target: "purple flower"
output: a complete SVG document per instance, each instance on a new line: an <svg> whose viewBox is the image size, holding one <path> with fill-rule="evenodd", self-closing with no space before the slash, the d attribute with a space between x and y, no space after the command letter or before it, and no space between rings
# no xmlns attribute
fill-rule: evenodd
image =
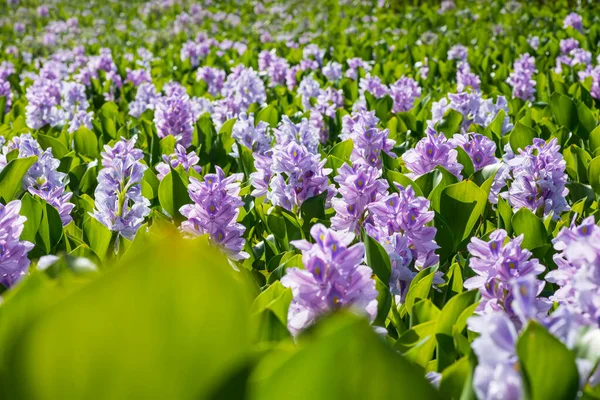
<svg viewBox="0 0 600 400"><path fill-rule="evenodd" d="M456 7L454 0L444 0L440 3L440 7L438 10L438 14L443 14L447 12L455 9Z"/></svg>
<svg viewBox="0 0 600 400"><path fill-rule="evenodd" d="M40 17L44 18L49 16L49 9L47 6L43 5L42 5L37 8L37 15Z"/></svg>
<svg viewBox="0 0 600 400"><path fill-rule="evenodd" d="M53 127L63 124L64 117L62 111L58 107L61 101L61 92L60 81L38 78L26 91L26 96L28 103L26 107L26 120L29 127L34 129L38 129L46 125Z"/></svg>
<svg viewBox="0 0 600 400"><path fill-rule="evenodd" d="M269 124L261 120L255 127L254 122L254 115L252 114L241 113L233 126L231 137L239 144L249 149L254 153L263 154L271 148L271 139L268 134ZM233 147L232 157L239 158L239 151L236 145Z"/></svg>
<svg viewBox="0 0 600 400"><path fill-rule="evenodd" d="M321 114L327 116L331 118L335 118L335 114L337 109L343 107L344 103L344 97L342 89L337 90L331 87L327 87L326 89L320 90L319 94L316 99L316 102L313 108L315 110Z"/></svg>
<svg viewBox="0 0 600 400"><path fill-rule="evenodd" d="M242 236L245 230L244 226L236 222L239 214L239 210L244 204L240 197L240 183L243 178L243 174L233 174L226 178L222 169L217 166L215 174L205 174L203 182L191 176L188 188L188 192L194 204L182 206L179 212L188 219L181 224L182 231L193 236L208 234L212 243L220 247L228 257L234 260L246 259L250 256L242 250L245 244L245 240Z"/></svg>
<svg viewBox="0 0 600 400"><path fill-rule="evenodd" d="M568 39L564 39L560 40L560 46L561 54L567 56L565 55L569 55L572 50L579 48L579 43L577 39L573 38L566 38Z"/></svg>
<svg viewBox="0 0 600 400"><path fill-rule="evenodd" d="M518 400L522 399L524 395L523 382L519 370L518 357L516 351L517 331L513 323L505 314L498 312L469 318L468 322L470 330L481 334L472 343L472 348L478 358L478 364L474 371L473 385L478 399L495 399Z"/></svg>
<svg viewBox="0 0 600 400"><path fill-rule="evenodd" d="M394 159L397 156L392 152L395 142L389 138L389 131L386 129L380 129L376 126L379 120L375 115L374 111L368 112L363 111L344 116L342 122L342 131L340 137L341 140L352 139L354 145L351 157L351 161L356 164L366 164L376 168L381 168L382 164L381 153L384 152Z"/></svg>
<svg viewBox="0 0 600 400"><path fill-rule="evenodd" d="M140 161L143 157L143 151L134 147L138 136L134 136L129 140L123 138L112 147L105 145L104 150L101 154L103 167L98 176L98 185L95 191L95 211L89 214L95 218L110 230L119 234L131 241L151 210L147 207L151 204L142 194L142 187L141 183L147 166Z"/></svg>
<svg viewBox="0 0 600 400"><path fill-rule="evenodd" d="M563 228L553 241L554 247L558 252L554 256L554 260L559 268L549 272L546 276L547 281L558 284L559 288L550 299L568 307L584 317L591 324L597 326L600 322L600 275L597 267L600 261L600 228L595 224L594 217L590 216L583 221L579 226L572 224L570 228Z"/></svg>
<svg viewBox="0 0 600 400"><path fill-rule="evenodd" d="M288 329L295 336L303 330L314 323L318 318L340 308L347 308L368 318L372 323L377 313L377 297L378 293L375 287L375 282L371 279L372 271L368 266L362 265L365 253L364 245L360 243L350 246L354 238L354 233L341 233L327 228L320 224L316 224L311 229L311 235L315 241L314 245L304 240L291 242L302 252L305 269L289 268L281 281L283 286L291 288L293 295L293 299L288 312Z"/></svg>
<svg viewBox="0 0 600 400"><path fill-rule="evenodd" d="M359 73L359 69L363 69L367 73L371 71L371 66L366 62L360 58L351 58L347 60L349 68L346 72L346 77L354 80L358 80Z"/></svg>
<svg viewBox="0 0 600 400"><path fill-rule="evenodd" d="M297 92L300 97L301 97L304 110L307 111L312 108L310 101L311 98L317 98L321 93L321 89L319 83L311 76L307 76L302 79L299 85Z"/></svg>
<svg viewBox="0 0 600 400"><path fill-rule="evenodd" d="M304 48L303 51L303 57L305 60L308 59L313 59L317 62L319 66L322 65L325 52L325 51L314 44L310 44Z"/></svg>
<svg viewBox="0 0 600 400"><path fill-rule="evenodd" d="M457 80L457 91L461 92L465 91L467 87L471 87L475 91L479 91L481 82L480 78L475 74L471 72L469 63L464 62L460 62L457 69L457 74L456 78Z"/></svg>
<svg viewBox="0 0 600 400"><path fill-rule="evenodd" d="M270 191L267 195L272 204L296 212L305 200L327 191L328 200L334 195L335 189L328 185L328 175L332 170L323 168L327 160L321 160L320 155L310 153L305 146L291 141L287 146L276 145L273 151L271 170L272 176L270 180Z"/></svg>
<svg viewBox="0 0 600 400"><path fill-rule="evenodd" d="M322 72L325 77L330 81L337 81L341 79L342 77L342 65L336 62L332 61L330 61L327 65L322 68Z"/></svg>
<svg viewBox="0 0 600 400"><path fill-rule="evenodd" d="M158 172L157 178L161 181L170 172L172 167L174 169L181 165L184 170L188 173L191 169L199 174L203 168L197 165L200 160L196 152L192 151L186 154L186 149L181 144L177 144L174 153L168 156L163 154L163 162L158 163L155 167Z"/></svg>
<svg viewBox="0 0 600 400"><path fill-rule="evenodd" d="M285 146L292 142L304 145L310 153L317 154L320 138L319 130L311 124L308 120L304 118L298 123L293 123L287 115L283 115L282 120L278 127L273 130L278 145Z"/></svg>
<svg viewBox="0 0 600 400"><path fill-rule="evenodd" d="M191 145L193 130L193 126L195 122L191 101L188 95L177 88L170 93L170 89L165 89L167 95L156 102L154 120L157 130L157 135L161 138L171 135L175 137L178 143L182 144L186 148Z"/></svg>
<svg viewBox="0 0 600 400"><path fill-rule="evenodd" d="M10 82L1 78L0 79L0 97L5 97L5 114L9 112L11 108L12 104L12 100L13 96L10 84Z"/></svg>
<svg viewBox="0 0 600 400"><path fill-rule="evenodd" d="M537 51L539 47L540 41L540 40L539 36L529 36L527 40L528 44L530 45L532 49Z"/></svg>
<svg viewBox="0 0 600 400"><path fill-rule="evenodd" d="M535 92L535 80L533 80L533 75L536 71L535 58L526 53L520 56L514 63L514 70L506 81L513 87L513 96L526 101L533 101Z"/></svg>
<svg viewBox="0 0 600 400"><path fill-rule="evenodd" d="M16 22L13 27L13 29L16 34L20 34L24 33L26 29L24 24L20 22Z"/></svg>
<svg viewBox="0 0 600 400"><path fill-rule="evenodd" d="M189 41L184 43L182 47L180 52L180 56L182 61L189 60L192 67L196 67L199 65L201 57L206 57L210 51L211 46L209 42L204 42L198 43L193 41Z"/></svg>
<svg viewBox="0 0 600 400"><path fill-rule="evenodd" d="M463 134L456 134L450 141L456 147L461 146L472 160L475 171L477 171L489 165L496 164L499 160L495 157L496 145L492 140L480 134L470 133Z"/></svg>
<svg viewBox="0 0 600 400"><path fill-rule="evenodd" d="M583 32L583 24L582 17L578 14L574 12L572 12L566 16L563 22L563 28L565 29L569 27L571 27L576 30L582 32Z"/></svg>
<svg viewBox="0 0 600 400"><path fill-rule="evenodd" d="M357 165L353 167L344 164L338 170L338 175L333 179L339 184L339 188L338 192L342 198L332 198L332 205L337 214L331 220L331 227L341 231L346 230L357 233L362 225L365 217L365 213L369 204L380 200L383 196L387 195L388 184L386 180L381 179L381 170L365 165Z"/></svg>
<svg viewBox="0 0 600 400"><path fill-rule="evenodd" d="M390 86L389 93L393 100L393 107L392 111L395 113L408 111L413 108L415 102L421 95L421 89L416 81L408 77L403 77Z"/></svg>
<svg viewBox="0 0 600 400"><path fill-rule="evenodd" d="M220 95L223 88L226 75L224 71L220 69L206 66L198 69L197 74L197 80L202 80L206 82L208 88L208 92L213 96L217 96Z"/></svg>
<svg viewBox="0 0 600 400"><path fill-rule="evenodd" d="M85 112L89 106L86 94L86 87L82 84L75 82L63 82L61 90L62 94L62 99L61 106L65 114L64 116L68 122L70 120L80 111Z"/></svg>
<svg viewBox="0 0 600 400"><path fill-rule="evenodd" d="M155 86L151 83L147 83L143 82L145 83L141 83L137 89L135 100L129 104L129 114L135 118L140 118L143 113L147 110L154 110L154 109L160 98L160 96L157 92Z"/></svg>
<svg viewBox="0 0 600 400"><path fill-rule="evenodd" d="M558 219L560 214L569 209L565 197L568 193L566 186L567 181L566 166L556 138L548 142L541 139L535 138L533 144L519 150L519 154L508 160L505 170L497 174L495 186L500 188L508 184L509 190L500 194L503 198L507 199L510 205L515 209L526 208L545 217L554 212L554 219Z"/></svg>
<svg viewBox="0 0 600 400"><path fill-rule="evenodd" d="M374 222L366 226L367 232L373 237L383 243L396 233L401 233L407 238L410 249L417 268L423 268L433 265L439 261L435 251L439 247L434 240L437 230L433 227L426 225L434 219L434 212L429 210L430 202L423 197L416 196L411 186L405 189L401 185L396 185L399 191L386 196L375 202L368 205L369 212Z"/></svg>
<svg viewBox="0 0 600 400"><path fill-rule="evenodd" d="M536 298L543 289L544 283L535 278L545 270L544 266L539 263L537 259L531 259L531 252L521 247L524 235L508 240L506 231L500 229L491 233L489 243L473 236L468 247L470 254L470 267L478 275L468 279L464 282L465 289L478 289L481 294L482 298L477 310L481 314L486 314L504 311L512 318L515 323L523 324L530 318L545 314L550 306L546 300Z"/></svg>
<svg viewBox="0 0 600 400"><path fill-rule="evenodd" d="M466 61L468 54L468 48L460 44L456 44L458 45L455 45L448 51L447 56L448 60L451 60Z"/></svg>
<svg viewBox="0 0 600 400"><path fill-rule="evenodd" d="M258 198L267 195L269 188L271 179L273 175L271 170L273 150L269 150L262 155L258 154L254 154L254 164L256 172L251 173L250 177L251 183L254 189L251 193L252 196Z"/></svg>
<svg viewBox="0 0 600 400"><path fill-rule="evenodd" d="M454 149L455 144L447 139L444 135L428 127L426 131L426 136L418 142L414 149L409 150L403 154L402 158L405 163L406 167L410 172L408 175L413 180L434 170L438 165L443 167L459 179L463 179L461 173L463 166L457 160L458 152Z"/></svg>
<svg viewBox="0 0 600 400"><path fill-rule="evenodd" d="M91 130L93 127L92 121L93 117L93 112L77 111L72 117L69 123L68 133L72 133L76 132L79 128L84 127Z"/></svg>
<svg viewBox="0 0 600 400"><path fill-rule="evenodd" d="M32 243L19 240L24 228L24 224L27 218L19 215L21 204L21 200L14 200L5 205L0 204L0 283L6 287L10 287L20 279L26 272L30 264L27 254L35 246Z"/></svg>
<svg viewBox="0 0 600 400"><path fill-rule="evenodd" d="M132 70L127 67L127 77L125 83L129 82L135 87L139 87L143 83L152 83L152 77L149 71L145 69L140 69Z"/></svg>
<svg viewBox="0 0 600 400"><path fill-rule="evenodd" d="M39 197L57 209L61 217L63 225L67 225L72 219L70 214L75 205L69 202L73 194L69 192L65 192L65 188L68 182L67 175L57 171L60 164L59 160L53 157L51 148L43 150L34 138L29 134L13 137L9 143L2 150L2 160L0 160L0 171L6 166L6 155L13 150L18 150L18 158L34 156L39 158L28 171L22 181L22 188Z"/></svg>
<svg viewBox="0 0 600 400"><path fill-rule="evenodd" d="M366 77L360 80L359 88L361 93L369 92L371 94L376 98L381 98L388 94L389 90L387 86L381 82L380 77L376 76L367 75Z"/></svg>

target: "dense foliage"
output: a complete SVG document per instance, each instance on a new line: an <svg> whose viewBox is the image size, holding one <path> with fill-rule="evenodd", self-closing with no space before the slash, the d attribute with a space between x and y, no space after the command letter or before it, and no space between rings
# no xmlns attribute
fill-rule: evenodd
<svg viewBox="0 0 600 400"><path fill-rule="evenodd" d="M600 399L600 228L597 223L600 189L600 7L597 1L504 2L499 0L423 2L381 0L269 1L154 0L147 2L91 2L0 0L0 90L0 397L14 399L380 398L543 399Z"/></svg>

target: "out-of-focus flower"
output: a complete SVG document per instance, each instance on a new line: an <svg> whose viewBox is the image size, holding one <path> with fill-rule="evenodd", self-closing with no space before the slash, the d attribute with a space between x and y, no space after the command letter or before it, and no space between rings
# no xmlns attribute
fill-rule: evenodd
<svg viewBox="0 0 600 400"><path fill-rule="evenodd" d="M336 62L332 61L330 61L327 65L322 68L322 72L325 77L330 81L337 81L341 79L342 77L342 65Z"/></svg>
<svg viewBox="0 0 600 400"><path fill-rule="evenodd" d="M462 62L458 65L456 78L457 80L457 91L461 92L465 91L467 87L471 87L475 91L479 91L481 82L480 78L475 74L471 72L469 63Z"/></svg>
<svg viewBox="0 0 600 400"><path fill-rule="evenodd" d="M337 232L320 224L315 224L311 229L311 235L315 241L314 245L304 240L291 242L293 245L302 251L305 269L293 268L287 269L286 274L281 280L283 285L292 289L293 299L288 312L288 328L294 336L315 322L317 318L340 308L347 308L361 315L366 316L372 323L377 313L377 297L378 293L375 287L375 282L371 279L372 271L368 266L362 265L366 247L361 243L350 246L354 238L354 234Z"/></svg>
<svg viewBox="0 0 600 400"><path fill-rule="evenodd" d="M233 126L231 137L237 141L238 145L242 145L252 151L252 153L263 154L271 148L271 138L268 134L269 124L263 121L259 121L257 125L254 124L254 115L252 114L241 113ZM237 146L233 147L232 157L239 158L239 151Z"/></svg>
<svg viewBox="0 0 600 400"><path fill-rule="evenodd" d="M583 32L583 22L582 17L578 14L574 12L572 12L566 16L563 22L563 28L567 29L565 28L571 27L576 30L582 32Z"/></svg>
<svg viewBox="0 0 600 400"><path fill-rule="evenodd" d="M197 74L197 80L202 80L206 82L208 88L208 92L213 96L217 96L221 94L221 91L224 85L226 75L224 71L220 69L206 66L198 69Z"/></svg>
<svg viewBox="0 0 600 400"><path fill-rule="evenodd" d="M390 84L389 93L393 100L393 107L392 111L396 113L408 111L413 108L415 102L421 95L421 89L416 81L408 77L403 77L391 85Z"/></svg>
<svg viewBox="0 0 600 400"><path fill-rule="evenodd" d="M298 123L293 123L287 115L284 115L281 122L277 128L273 130L278 145L285 146L291 142L295 142L304 145L310 153L317 154L320 138L320 134L317 128L310 124L308 120L304 118Z"/></svg>
<svg viewBox="0 0 600 400"><path fill-rule="evenodd" d="M534 99L536 81L532 79L533 75L536 71L535 58L526 53L525 53L516 60L514 64L514 70L506 81L513 87L513 96L528 101L533 101Z"/></svg>
<svg viewBox="0 0 600 400"><path fill-rule="evenodd" d="M468 48L460 44L457 44L450 48L450 49L447 54L448 60L451 60L466 61L468 54Z"/></svg>
<svg viewBox="0 0 600 400"><path fill-rule="evenodd" d="M137 89L136 96L133 102L129 103L129 114L135 118L140 118L143 113L147 110L154 110L155 107L161 96L157 92L155 86L151 83L147 83L143 82L145 83L141 83Z"/></svg>

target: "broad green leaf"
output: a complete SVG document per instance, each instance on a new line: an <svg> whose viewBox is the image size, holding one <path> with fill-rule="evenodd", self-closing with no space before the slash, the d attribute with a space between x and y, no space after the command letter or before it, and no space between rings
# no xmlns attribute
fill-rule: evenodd
<svg viewBox="0 0 600 400"><path fill-rule="evenodd" d="M178 172L172 169L162 180L159 185L158 192L158 196L160 203L163 208L174 220L179 221L184 219L180 212L180 208L185 205L191 203L191 201L186 186Z"/></svg>
<svg viewBox="0 0 600 400"><path fill-rule="evenodd" d="M365 247L367 264L386 286L389 286L389 282L391 277L391 263L387 252L381 244L364 232L363 233L363 240Z"/></svg>
<svg viewBox="0 0 600 400"><path fill-rule="evenodd" d="M537 322L531 321L517 342L517 351L524 380L528 388L528 398L535 400L558 399L575 399L577 394L579 385L578 372L574 354L562 343Z"/></svg>
<svg viewBox="0 0 600 400"><path fill-rule="evenodd" d="M555 93L551 95L550 103L550 107L558 123L567 127L570 131L574 131L578 123L578 114L576 105L571 98L559 93Z"/></svg>
<svg viewBox="0 0 600 400"><path fill-rule="evenodd" d="M446 219L454 237L454 248L457 249L462 242L469 237L477 221L482 214L487 203L487 197L484 191L474 183L467 180L446 187L442 192L440 199L440 212Z"/></svg>
<svg viewBox="0 0 600 400"><path fill-rule="evenodd" d="M515 235L525 234L524 235L522 246L530 250L532 250L548 243L546 229L542 220L536 216L527 208L521 208L513 215L511 222Z"/></svg>
<svg viewBox="0 0 600 400"><path fill-rule="evenodd" d="M63 227L60 215L54 207L47 203L41 200L42 211L42 215L36 236L36 245L40 247L46 254L50 254L63 236Z"/></svg>
<svg viewBox="0 0 600 400"><path fill-rule="evenodd" d="M42 219L43 207L38 200L28 193L25 193L21 200L21 209L19 214L27 218L27 220L24 225L24 229L19 239L35 243L38 230Z"/></svg>
<svg viewBox="0 0 600 400"><path fill-rule="evenodd" d="M590 184L596 193L600 195L600 155L591 161L588 167L588 179Z"/></svg>
<svg viewBox="0 0 600 400"><path fill-rule="evenodd" d="M274 105L268 105L268 106L259 111L256 116L256 123L263 121L269 124L269 126L273 128L278 125L279 117L279 113Z"/></svg>
<svg viewBox="0 0 600 400"><path fill-rule="evenodd" d="M12 159L0 172L0 198L3 199L6 203L14 199L21 190L23 177L25 176L29 169L37 160L37 156L31 156L31 157Z"/></svg>
<svg viewBox="0 0 600 400"><path fill-rule="evenodd" d="M85 127L81 127L73 134L73 138L74 148L77 152L86 156L90 158L96 158L99 152L98 147L98 140L95 134L90 130Z"/></svg>
<svg viewBox="0 0 600 400"><path fill-rule="evenodd" d="M286 352L280 356L265 357L252 373L250 380L250 398L257 400L285 399L309 399L313 400L328 399L376 399L393 398L410 387L410 399L436 399L440 397L436 390L427 382L420 370L382 341L366 321L353 315L343 313L329 318L317 327L313 336L300 341L300 348L294 353ZM370 376L365 380L360 377Z"/></svg>
<svg viewBox="0 0 600 400"><path fill-rule="evenodd" d="M87 239L87 242L96 255L102 260L104 260L107 254L111 241L113 235L112 232L95 218L91 216L83 221L83 231Z"/></svg>
<svg viewBox="0 0 600 400"><path fill-rule="evenodd" d="M519 149L525 149L529 145L533 144L533 139L537 137L537 132L533 129L527 126L522 124L521 122L517 122L510 135L509 142L512 149L517 155Z"/></svg>
<svg viewBox="0 0 600 400"><path fill-rule="evenodd" d="M350 139L338 143L333 147L328 154L329 156L333 156L345 162L348 162L354 146L353 141Z"/></svg>
<svg viewBox="0 0 600 400"><path fill-rule="evenodd" d="M436 126L436 130L443 133L447 138L451 138L454 134L459 133L459 131L463 118L461 113L453 109L449 109L446 113L443 119L438 122Z"/></svg>

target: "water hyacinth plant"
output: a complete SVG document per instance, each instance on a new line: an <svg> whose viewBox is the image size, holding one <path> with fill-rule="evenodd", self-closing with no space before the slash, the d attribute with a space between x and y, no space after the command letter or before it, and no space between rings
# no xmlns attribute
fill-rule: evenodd
<svg viewBox="0 0 600 400"><path fill-rule="evenodd" d="M597 1L463 1L327 0L323 2L266 1L162 0L91 2L0 0L0 399L182 399L215 398L259 400L287 397L318 399L599 399L600 393L600 7Z"/></svg>

